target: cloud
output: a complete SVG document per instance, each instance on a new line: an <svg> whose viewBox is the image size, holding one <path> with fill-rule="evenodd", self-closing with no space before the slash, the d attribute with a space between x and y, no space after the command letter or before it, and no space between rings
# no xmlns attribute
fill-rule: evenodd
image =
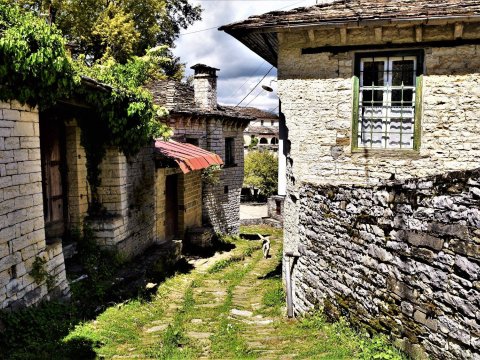
<svg viewBox="0 0 480 360"><path fill-rule="evenodd" d="M285 10L299 6L306 6L315 4L315 0L306 0L302 1L288 0L191 0L192 3L201 5L203 9L203 19L184 31L185 35L180 36L176 43L175 53L187 66L187 76L193 73L190 67L195 64L201 63L221 69L219 73L218 91L219 103L227 105L236 105L245 97L267 72L272 67L261 58L231 36L215 29L222 25L246 19L248 16L281 9ZM278 99L274 93L269 93L261 89L260 84L242 104L267 110L272 110L278 106ZM269 75L261 84L269 85L271 79L276 79L276 69L273 69ZM201 31L213 27L211 30Z"/></svg>

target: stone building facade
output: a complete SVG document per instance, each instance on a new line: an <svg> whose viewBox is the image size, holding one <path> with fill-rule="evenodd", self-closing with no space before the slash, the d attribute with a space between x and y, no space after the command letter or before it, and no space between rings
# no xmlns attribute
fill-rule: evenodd
<svg viewBox="0 0 480 360"><path fill-rule="evenodd" d="M203 184L203 202L202 225L212 226L216 233L230 233L235 234L239 232L240 218L239 212L240 206L240 197L244 172L243 133L252 117L245 115L233 108L217 104L216 92L217 86L217 69L204 65L199 64L192 67L195 71L193 87L176 81L160 81L150 85L149 89L154 95L155 101L169 110L168 124L174 131L173 139L180 142L189 143L219 155L222 159L224 164L220 172L218 181L214 184Z"/></svg>
<svg viewBox="0 0 480 360"><path fill-rule="evenodd" d="M298 314L320 305L330 314L347 316L354 322L391 334L401 348L418 358L428 355L437 359L480 359L479 289L475 282L480 264L478 244L478 203L475 192L480 136L476 123L480 115L479 35L480 7L476 1L443 0L433 3L426 1L384 1L380 7L376 1L360 0L325 4L255 17L222 28L278 67L278 89L286 134L287 191L284 221L284 251L299 257L292 269L293 309ZM287 256L284 263L293 264Z"/></svg>

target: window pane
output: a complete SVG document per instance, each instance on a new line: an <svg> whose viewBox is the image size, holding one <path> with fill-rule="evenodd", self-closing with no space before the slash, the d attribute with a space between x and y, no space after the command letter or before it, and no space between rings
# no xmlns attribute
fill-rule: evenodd
<svg viewBox="0 0 480 360"><path fill-rule="evenodd" d="M412 106L413 102L413 90L411 89L402 89L404 90L398 89L400 90L392 90L392 106L401 106L402 104L405 106Z"/></svg>
<svg viewBox="0 0 480 360"><path fill-rule="evenodd" d="M382 90L363 90L362 93L362 102L364 106L382 106L384 97L384 91Z"/></svg>
<svg viewBox="0 0 480 360"><path fill-rule="evenodd" d="M364 62L363 77L363 86L384 86L384 61L378 62L371 61L367 62L368 61Z"/></svg>
<svg viewBox="0 0 480 360"><path fill-rule="evenodd" d="M414 86L415 77L414 64L414 60L403 60L399 61L393 61L392 78L392 86L401 86L403 83L403 86Z"/></svg>

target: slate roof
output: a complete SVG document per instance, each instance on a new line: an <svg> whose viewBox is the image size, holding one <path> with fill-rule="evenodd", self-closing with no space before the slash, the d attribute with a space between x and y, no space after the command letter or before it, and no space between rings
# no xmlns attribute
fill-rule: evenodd
<svg viewBox="0 0 480 360"><path fill-rule="evenodd" d="M257 108L249 107L229 107L232 111L236 111L242 113L242 114L253 118L267 120L278 120L278 116L274 113L268 112Z"/></svg>
<svg viewBox="0 0 480 360"><path fill-rule="evenodd" d="M222 26L218 29L227 32L273 65L277 66L278 40L276 34L281 28L284 32L289 29L314 27L318 26L337 27L383 24L394 24L398 22L412 22L418 24L427 23L433 20L443 20L480 21L480 0L337 0L332 2L308 7L302 7L286 11L276 11L250 17L246 20Z"/></svg>
<svg viewBox="0 0 480 360"><path fill-rule="evenodd" d="M217 105L217 109L209 110L201 109L195 105L193 88L187 84L172 80L160 80L148 85L147 88L152 94L154 99L155 104L166 107L172 115L214 116L223 118L236 119L243 122L247 122L253 120L253 117L238 110L240 109L227 106Z"/></svg>
<svg viewBox="0 0 480 360"><path fill-rule="evenodd" d="M218 29L225 31L275 27L293 27L298 25L327 23L332 24L345 24L351 22L359 22L373 20L427 19L451 17L473 17L480 16L480 1L476 0L362 0L338 0L331 3L321 4L308 7L302 7L287 11L276 11L250 17L246 20L222 26Z"/></svg>

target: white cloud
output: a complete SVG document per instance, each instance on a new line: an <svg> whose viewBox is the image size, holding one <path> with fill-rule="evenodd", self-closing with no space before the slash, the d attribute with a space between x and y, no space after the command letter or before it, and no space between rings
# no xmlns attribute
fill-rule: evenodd
<svg viewBox="0 0 480 360"><path fill-rule="evenodd" d="M173 53L187 64L187 75L192 75L190 68L193 64L201 63L221 69L219 73L218 93L219 103L227 105L237 105L260 80L267 72L272 67L261 58L231 36L223 32L219 32L216 28L222 25L243 20L250 16L281 9L285 10L296 7L314 5L316 0L205 0L192 0L192 4L200 4L203 9L203 19L184 31L185 35L180 36ZM260 89L262 84L269 85L270 81L276 78L276 69L272 69L268 77L252 93L242 104L267 110L271 110L277 107L278 100L274 93L269 93ZM201 31L213 27L215 29ZM275 89L275 83L271 86Z"/></svg>

